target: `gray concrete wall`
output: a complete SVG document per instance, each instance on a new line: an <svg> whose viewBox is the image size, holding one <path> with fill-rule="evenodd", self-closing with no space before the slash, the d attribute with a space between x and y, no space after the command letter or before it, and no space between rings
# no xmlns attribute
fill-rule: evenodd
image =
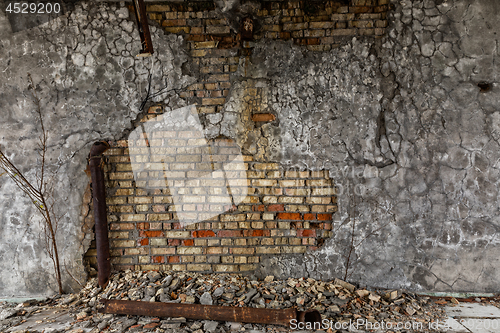
<svg viewBox="0 0 500 333"><path fill-rule="evenodd" d="M308 276L325 279L344 276L348 254L351 247L352 221L356 221L354 243L362 242L352 253L348 279L365 285L416 290L494 292L500 288L500 219L498 200L500 147L498 134L500 110L499 61L500 3L496 1L393 1L395 9L389 16L390 27L388 36L376 42L357 41L328 53L312 56L285 45L278 45L272 56L266 46L259 47L253 65L259 74L245 82L255 81L268 86L272 109L278 114L280 127L266 129L270 141L276 144L282 164L304 168L327 168L339 186L339 211L336 216L334 235L321 250L302 256L269 259L262 267L261 275L272 273L278 276ZM227 104L229 110L237 110L239 102L235 99ZM481 92L479 83L488 83L487 91Z"/></svg>
<svg viewBox="0 0 500 333"><path fill-rule="evenodd" d="M207 136L225 135L236 139L243 148L289 167L329 170L339 187L339 209L334 222L334 235L320 250L304 255L269 258L256 274L282 276L308 276L325 279L344 276L354 219L356 247L351 256L349 280L372 286L441 291L497 291L500 283L500 222L497 202L500 117L498 23L500 4L496 0L424 1L393 1L388 35L378 40L355 40L329 52L315 54L288 43L266 41L255 45L253 56L240 62L241 67L222 114L204 117ZM180 36L164 34L153 26L154 60L134 58L140 47L134 22L120 5L77 5L74 10L43 25L13 33L4 12L0 12L0 107L4 117L0 127L0 145L30 178L34 180L37 158L35 146L39 129L27 87L27 71L32 74L43 102L45 119L50 132L49 170L57 171L55 196L61 218L59 238L63 260L77 279L85 278L81 259L89 241L81 230L81 206L83 193L88 183L84 170L90 145L98 139L117 139L133 128L141 98L145 93L148 71L153 66L155 91L168 84L173 90L157 99L172 109L186 104L176 93L196 80L183 74L181 66L189 61ZM4 175L0 180L0 296L49 294L55 290L52 267L41 243L39 219L29 202ZM248 87L261 87L266 108L277 115L279 122L254 128L246 123L242 101ZM69 292L77 285L64 273L65 287ZM480 93L479 82L489 83L490 90Z"/></svg>
<svg viewBox="0 0 500 333"><path fill-rule="evenodd" d="M126 8L116 4L80 4L67 14L30 29L18 29L14 34L4 12L5 6L0 3L0 106L2 117L0 124L0 145L8 157L34 182L39 165L36 147L40 131L32 98L28 89L27 72L31 73L41 99L45 125L49 133L49 146L47 166L49 176L55 171L54 192L57 214L62 216L59 226L58 238L61 260L76 279L82 281L86 278L82 258L91 241L82 231L82 197L89 181L84 171L90 147L97 140L115 140L121 138L124 132L133 128L133 123L138 116L140 102L145 95L148 74L152 66L154 71L152 87L157 91L167 85L170 90L159 98L168 102L171 107L183 106L185 102L175 92L193 81L182 74L181 67L187 58L182 48L182 38L173 35L165 36L162 31L152 27L153 42L157 53L154 58L135 58L141 47L136 25ZM40 218L28 198L4 175L0 179L0 296L28 296L49 294L57 291L52 264L44 248ZM67 293L79 287L63 268L64 289Z"/></svg>

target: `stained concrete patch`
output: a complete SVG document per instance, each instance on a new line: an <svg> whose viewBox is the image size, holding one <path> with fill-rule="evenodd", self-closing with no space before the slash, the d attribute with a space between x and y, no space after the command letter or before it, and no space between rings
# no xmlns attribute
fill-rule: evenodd
<svg viewBox="0 0 500 333"><path fill-rule="evenodd" d="M471 304L461 304L457 306L453 307L447 307L446 312L451 316L457 318L500 318L500 309L494 306L485 306L478 304L473 303Z"/></svg>
<svg viewBox="0 0 500 333"><path fill-rule="evenodd" d="M44 310L29 317L27 321L18 326L12 327L5 332L28 331L31 333L40 332L48 333L51 332L56 332L69 329L74 321L73 317L68 310L52 309L48 310ZM84 332L90 332L93 328L85 328L75 325L72 329L80 329Z"/></svg>
<svg viewBox="0 0 500 333"><path fill-rule="evenodd" d="M479 304L461 304L454 307L446 307L447 314L451 316L442 327L446 329L445 332L453 332L459 333L463 332L482 333L492 333L500 331L500 309L491 305L484 306Z"/></svg>
<svg viewBox="0 0 500 333"><path fill-rule="evenodd" d="M438 331L442 332L457 333L470 333L470 331L459 323L456 319L449 317L444 323L439 325L438 327Z"/></svg>
<svg viewBox="0 0 500 333"><path fill-rule="evenodd" d="M465 326L472 332L475 333L496 333L500 331L500 317L495 319L468 319L460 322Z"/></svg>

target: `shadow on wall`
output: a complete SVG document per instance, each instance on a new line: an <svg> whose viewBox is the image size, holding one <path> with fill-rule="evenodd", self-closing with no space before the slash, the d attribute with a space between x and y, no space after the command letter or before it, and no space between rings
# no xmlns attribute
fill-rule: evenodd
<svg viewBox="0 0 500 333"><path fill-rule="evenodd" d="M128 136L128 144L131 163L136 185L147 190L151 193L155 189L167 189L173 201L171 209L175 211L181 227L211 219L239 205L247 196L248 191L246 170L240 148L230 139L219 138L209 143L206 138L195 106L191 105L158 116L142 124Z"/></svg>

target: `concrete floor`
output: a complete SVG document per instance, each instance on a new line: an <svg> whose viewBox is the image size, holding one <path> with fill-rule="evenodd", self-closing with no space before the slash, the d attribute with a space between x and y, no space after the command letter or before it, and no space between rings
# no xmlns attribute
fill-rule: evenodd
<svg viewBox="0 0 500 333"><path fill-rule="evenodd" d="M53 309L42 310L42 311L31 316L30 316L28 320L20 325L10 328L5 332L42 332L47 333L64 331L72 327L70 332L77 333L75 332L83 333L90 332L93 328L91 327L87 328L74 325L74 316L70 316L69 310L53 308Z"/></svg>
<svg viewBox="0 0 500 333"><path fill-rule="evenodd" d="M449 317L446 323L449 328L446 332L461 333L496 333L500 332L500 309L491 305L483 305L476 303L465 303L452 307L446 307L446 311Z"/></svg>
<svg viewBox="0 0 500 333"><path fill-rule="evenodd" d="M446 312L449 317L444 321L436 323L436 326L431 328L430 331L452 333L496 333L500 332L500 309L492 305L480 303L462 303L454 306L445 306ZM27 321L6 331L10 333L19 332L42 332L46 333L66 331L70 333L86 333L91 331L95 327L89 327L84 322L76 323L68 308L52 308L50 309L45 309L29 317ZM370 331L353 326L348 328L348 331L354 333L366 333ZM395 330L387 329L374 330L378 333L391 332ZM296 333L307 332L313 332L305 330L295 330Z"/></svg>

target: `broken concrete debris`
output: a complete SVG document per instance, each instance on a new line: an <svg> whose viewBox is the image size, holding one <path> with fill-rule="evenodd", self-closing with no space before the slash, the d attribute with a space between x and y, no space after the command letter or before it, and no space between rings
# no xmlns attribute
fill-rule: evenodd
<svg viewBox="0 0 500 333"><path fill-rule="evenodd" d="M100 299L196 304L211 303L218 306L247 307L266 309L284 309L296 307L298 311L314 309L320 313L323 319L335 322L348 322L360 319L372 322L403 322L410 321L428 323L444 318L444 304L452 305L459 301L451 298L433 298L399 290L371 290L360 288L339 279L327 282L306 278L280 280L270 276L263 280L258 280L252 276L246 276L231 274L215 274L209 275L187 272L126 271L112 274L108 286L103 289L98 286L97 279L91 279L79 293L52 297L40 302L30 301L18 304L8 303L0 303L0 332L66 332L71 330L85 332L172 332L187 333L247 331L262 332L278 332L290 329L282 326L222 322L207 320L191 320L184 318L174 318L114 315L97 313L101 306ZM47 330L49 322L57 322L58 318L66 318L65 326L59 330ZM50 316L44 313L49 310L57 313ZM500 307L500 303L496 299L494 304ZM37 326L28 328L28 324ZM490 301L485 299L477 299L481 301ZM44 317L34 317L38 314Z"/></svg>

